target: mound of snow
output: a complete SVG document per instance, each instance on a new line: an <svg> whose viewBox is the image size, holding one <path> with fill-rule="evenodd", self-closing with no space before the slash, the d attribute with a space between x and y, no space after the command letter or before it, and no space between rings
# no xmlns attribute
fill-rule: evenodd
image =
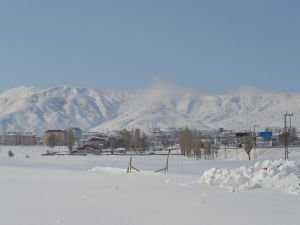
<svg viewBox="0 0 300 225"><path fill-rule="evenodd" d="M124 168L108 167L96 166L92 168L87 171L94 172L98 172L112 174L126 174L127 172L127 167L125 170ZM131 173L136 173L144 175L159 175L159 173L156 173L152 171L146 170L140 170L138 171L132 170Z"/></svg>
<svg viewBox="0 0 300 225"><path fill-rule="evenodd" d="M201 183L227 188L232 191L239 190L248 190L260 188L277 188L288 192L297 194L300 193L300 165L293 161L289 161L277 160L275 161L267 160L262 162L258 162L253 166L243 166L239 168L232 170L221 168L222 169L213 168L205 171L198 183Z"/></svg>
<svg viewBox="0 0 300 225"><path fill-rule="evenodd" d="M106 167L96 166L90 169L89 170L89 171L96 172L112 173L113 174L123 174L127 172L127 170L125 169L120 168Z"/></svg>

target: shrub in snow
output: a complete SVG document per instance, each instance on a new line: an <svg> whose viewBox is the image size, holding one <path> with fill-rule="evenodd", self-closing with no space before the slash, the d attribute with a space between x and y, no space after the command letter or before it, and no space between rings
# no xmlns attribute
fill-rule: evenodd
<svg viewBox="0 0 300 225"><path fill-rule="evenodd" d="M272 187L286 190L291 193L300 193L300 165L295 163L291 161L283 161L281 160L273 161L268 160L263 162L258 162L253 166L243 166L234 170L212 168L204 172L202 176L199 181L201 183L227 188L232 191L239 190L245 190L261 188L272 188Z"/></svg>
<svg viewBox="0 0 300 225"><path fill-rule="evenodd" d="M244 146L245 152L247 153L248 157L249 161L250 159L250 154L253 147L253 138L251 136L247 136L245 139Z"/></svg>
<svg viewBox="0 0 300 225"><path fill-rule="evenodd" d="M8 154L9 158L12 157L14 157L14 153L10 150L9 149Z"/></svg>

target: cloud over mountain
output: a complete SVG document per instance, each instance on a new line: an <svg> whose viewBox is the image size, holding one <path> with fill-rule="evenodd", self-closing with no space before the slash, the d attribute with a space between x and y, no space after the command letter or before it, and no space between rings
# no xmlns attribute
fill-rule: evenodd
<svg viewBox="0 0 300 225"><path fill-rule="evenodd" d="M209 94L157 81L147 88L134 92L108 91L100 91L92 89L71 87L65 86L45 89L23 86L6 90L0 94L0 131L31 131L40 133L47 129L63 129L73 126L80 127L84 130L108 130L139 128L146 129L156 127L164 128L171 127L183 127L187 126L200 129L215 128L223 127L229 129L249 129L257 122L261 127L272 126L283 126L283 115L286 111L295 112L295 117L293 123L297 127L300 121L297 117L300 113L300 94L296 93L291 94L287 93L272 92L246 88L237 91L224 94Z"/></svg>

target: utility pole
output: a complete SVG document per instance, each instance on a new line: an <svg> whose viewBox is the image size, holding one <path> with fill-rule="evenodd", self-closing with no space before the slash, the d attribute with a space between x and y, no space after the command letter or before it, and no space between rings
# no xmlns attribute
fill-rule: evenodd
<svg viewBox="0 0 300 225"><path fill-rule="evenodd" d="M289 156L288 143L289 130L291 127L291 117L293 116L293 112L292 114L290 113L286 113L284 116L284 135L285 151L285 160L288 160ZM289 122L289 126L288 128L288 124Z"/></svg>
<svg viewBox="0 0 300 225"><path fill-rule="evenodd" d="M254 124L254 138L253 136L254 140L254 159L256 159L256 154L257 156L256 151L256 141L257 137L256 132L256 127L258 132L259 130L260 125L258 124Z"/></svg>

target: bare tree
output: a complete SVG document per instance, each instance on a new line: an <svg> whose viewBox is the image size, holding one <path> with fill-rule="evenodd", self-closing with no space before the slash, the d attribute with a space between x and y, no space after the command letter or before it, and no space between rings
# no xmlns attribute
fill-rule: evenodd
<svg viewBox="0 0 300 225"><path fill-rule="evenodd" d="M220 150L220 145L219 144L215 144L215 154L216 158L218 158L219 148Z"/></svg>
<svg viewBox="0 0 300 225"><path fill-rule="evenodd" d="M140 143L141 145L142 150L144 151L146 151L144 150L148 148L150 144L148 136L144 133L143 133L141 137Z"/></svg>
<svg viewBox="0 0 300 225"><path fill-rule="evenodd" d="M211 159L212 149L212 145L211 141L206 141L204 144L204 158L207 159Z"/></svg>
<svg viewBox="0 0 300 225"><path fill-rule="evenodd" d="M54 134L50 134L48 138L47 145L52 148L54 148L56 145L56 138Z"/></svg>
<svg viewBox="0 0 300 225"><path fill-rule="evenodd" d="M70 155L71 153L72 155L73 149L73 147L75 143L75 136L73 131L72 130L68 130L66 134L66 143L68 147Z"/></svg>
<svg viewBox="0 0 300 225"><path fill-rule="evenodd" d="M201 148L202 144L201 137L202 136L201 133L202 132L196 131L195 130L193 140L194 144L193 142L194 157L197 159L201 158Z"/></svg>
<svg viewBox="0 0 300 225"><path fill-rule="evenodd" d="M179 142L181 149L181 153L186 156L190 157L192 153L193 143L193 136L191 131L186 127L185 129L180 132Z"/></svg>
<svg viewBox="0 0 300 225"><path fill-rule="evenodd" d="M116 146L117 142L117 139L115 137L111 136L110 138L109 136L109 141L111 149L111 154L114 154L114 150Z"/></svg>
<svg viewBox="0 0 300 225"><path fill-rule="evenodd" d="M131 132L127 131L129 130L123 129L120 133L120 138L117 139L116 143L116 147L122 147L126 149L128 151L130 148L132 136Z"/></svg>
<svg viewBox="0 0 300 225"><path fill-rule="evenodd" d="M248 156L249 161L250 159L250 154L253 147L253 138L250 136L246 136L245 138L244 145L244 149Z"/></svg>
<svg viewBox="0 0 300 225"><path fill-rule="evenodd" d="M133 146L135 152L138 150L136 149L140 149L141 143L141 133L140 128L139 130L138 128L134 130Z"/></svg>
<svg viewBox="0 0 300 225"><path fill-rule="evenodd" d="M184 155L186 154L185 142L185 138L184 131L183 129L181 132L180 130L179 139L179 143L181 151L181 154Z"/></svg>

